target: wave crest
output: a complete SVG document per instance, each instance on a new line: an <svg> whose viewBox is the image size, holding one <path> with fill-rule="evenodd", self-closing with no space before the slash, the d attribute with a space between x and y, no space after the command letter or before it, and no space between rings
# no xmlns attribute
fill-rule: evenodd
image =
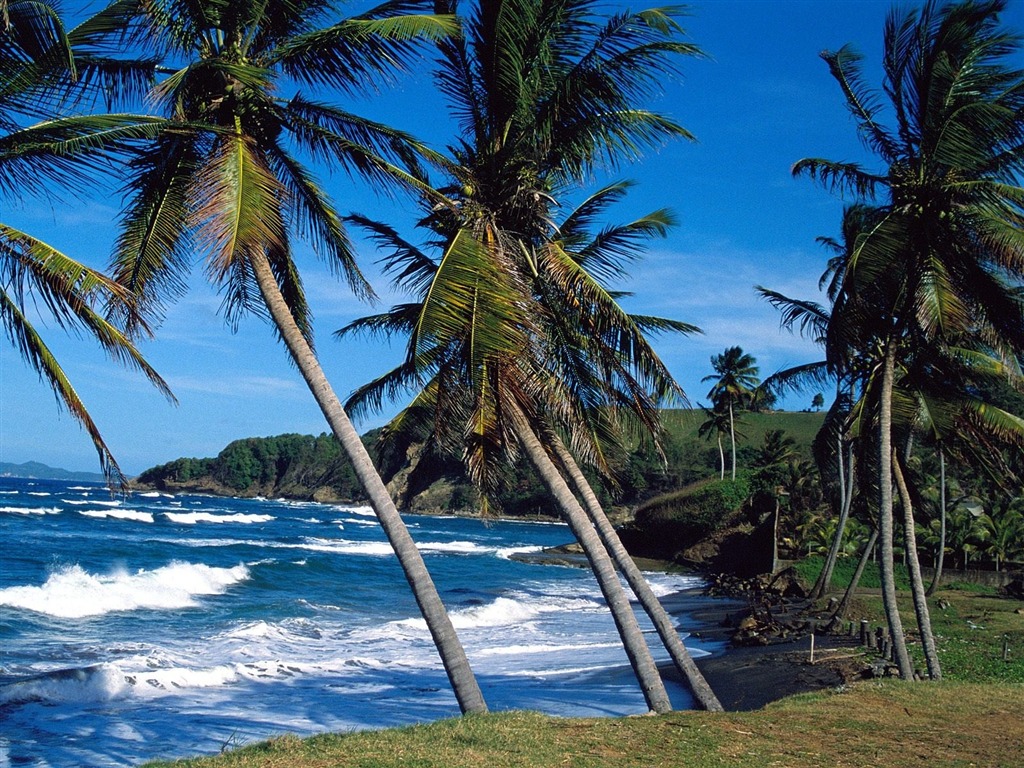
<svg viewBox="0 0 1024 768"><path fill-rule="evenodd" d="M199 564L173 562L169 565L150 571L142 570L132 573L121 571L106 575L91 574L78 565L63 566L52 573L42 586L17 586L0 590L0 605L21 608L61 618L79 618L140 609L163 610L180 609L196 605L198 596L222 594L231 586L248 578L250 570L244 565L227 568L217 568Z"/></svg>

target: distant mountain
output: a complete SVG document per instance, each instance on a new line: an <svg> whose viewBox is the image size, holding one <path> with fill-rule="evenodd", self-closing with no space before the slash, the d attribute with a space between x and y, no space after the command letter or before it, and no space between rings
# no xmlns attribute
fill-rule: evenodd
<svg viewBox="0 0 1024 768"><path fill-rule="evenodd" d="M100 473L71 471L59 468L54 468L39 462L31 461L19 464L0 462L0 476L37 479L47 479L92 482L104 482L106 478Z"/></svg>

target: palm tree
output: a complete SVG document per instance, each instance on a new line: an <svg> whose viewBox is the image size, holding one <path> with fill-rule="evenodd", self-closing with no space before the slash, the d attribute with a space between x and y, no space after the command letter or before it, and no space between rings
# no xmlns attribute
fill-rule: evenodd
<svg viewBox="0 0 1024 768"><path fill-rule="evenodd" d="M435 38L455 30L450 18L405 14L405 4L387 4L350 19L339 19L333 4L300 0L284 3L146 1L126 0L100 13L129 49L166 64L148 97L168 123L128 167L127 200L114 259L114 276L139 295L139 303L127 320L160 313L162 300L182 294L195 249L204 255L207 277L223 291L225 316L233 323L246 312L269 317L355 469L418 602L463 713L487 710L482 694L425 564L363 445L315 357L310 316L291 245L296 237L308 239L318 254L362 296L373 293L357 268L340 216L296 151L330 162L381 185L414 182L396 161L412 158L419 145L400 132L298 94L286 99L278 94L289 82L346 92L361 92L410 60L417 37Z"/></svg>
<svg viewBox="0 0 1024 768"><path fill-rule="evenodd" d="M137 118L119 115L53 118L26 128L17 119L46 115L52 90L74 86L78 80L75 56L76 30L66 31L55 10L42 2L0 2L0 191L13 195L46 192L45 181L55 179L70 188L85 186L85 170L100 150L112 156L124 149L123 140L140 135ZM56 394L57 400L85 429L97 450L100 466L112 490L128 491L128 482L68 376L41 335L25 306L29 296L42 306L60 328L87 331L115 361L140 370L173 402L171 392L127 336L95 310L98 305L127 305L132 298L128 290L101 273L90 268L30 234L0 222L0 320L11 344Z"/></svg>
<svg viewBox="0 0 1024 768"><path fill-rule="evenodd" d="M625 229L605 231L586 249L573 241L605 204L623 193L621 183L599 191L556 227L552 226L557 202L602 163L610 167L638 158L644 148L690 134L671 120L638 107L638 100L659 89L662 77L673 72L670 55L698 53L693 46L679 40L678 9L653 9L601 17L593 0L504 0L478 4L465 20L463 39L442 41L438 81L462 130L447 169L453 205L434 209L427 225L439 234L445 253L432 272L417 258L401 271L401 279L420 289L422 303L412 327L405 373L432 371L425 393L435 408L439 392L457 384L458 399L471 404L463 416L443 426L464 425L461 441L471 476L486 492L494 464L522 448L557 499L592 563L651 709L662 711L669 703L602 543L592 537L593 527L538 437L556 427L567 428L574 449L584 449L601 463L600 421L593 406L634 402L639 418L649 424L656 407L644 384L661 378L654 391L676 388L642 336L646 322L629 319L594 274L621 274L621 253L629 253L632 238L665 228L663 212Z"/></svg>
<svg viewBox="0 0 1024 768"><path fill-rule="evenodd" d="M518 300L531 302L536 311L519 316L514 327L505 329L494 345L513 339L507 351L488 346L490 360L476 364L489 370L473 377L473 357L487 341L489 318L504 311L500 308L485 309L496 297L515 302L517 294L502 294L498 287L508 290L503 274L489 274L488 290L475 293L468 325L440 347L415 349L410 339L408 361L355 393L350 407L379 407L385 397L393 397L401 386L418 390L412 405L387 427L388 435L417 422L416 412L429 412L434 438L462 452L476 483L488 491L489 458L514 451L500 425L507 424L558 505L589 557L652 710L661 711L669 705L655 680L657 675L607 554L629 582L702 708L720 710L721 706L687 653L666 613L623 546L578 465L549 421L552 411L570 411L574 416L561 419L575 424L574 437L601 448L608 436L610 410L591 379L600 362L587 364L584 346L599 336L588 332L594 320L570 315L557 304L547 304L550 293L539 287L535 297L518 296ZM397 306L388 314L358 320L339 332L367 331L388 333L407 332L413 340L419 328L433 325L426 302L451 289L440 279L450 252L434 270L434 279L421 289L425 302ZM381 225L361 220L393 254L385 257L386 269L401 276L427 272L429 257ZM641 323L689 331L687 326L640 318ZM477 277L492 270L489 261L482 261L474 272ZM611 230L606 228L597 239L610 249ZM464 434L479 430L476 441L464 446ZM562 234L572 231L571 217L558 228ZM466 402L480 403L468 413L459 411ZM496 424L496 435L476 425L489 423ZM630 391L639 397L643 387L633 381ZM547 416L539 407L538 399L549 404ZM476 395L474 386L487 393L485 400ZM638 335L633 346L647 346ZM545 318L548 327L542 329L537 318ZM530 382L544 382L539 392ZM628 371L619 369L619 377L628 377Z"/></svg>
<svg viewBox="0 0 1024 768"><path fill-rule="evenodd" d="M714 435L717 442L720 470L720 479L724 480L726 465L723 441L723 436L730 433L732 426L729 413L716 407L708 408L702 407L706 418L698 428L698 435L704 437Z"/></svg>
<svg viewBox="0 0 1024 768"><path fill-rule="evenodd" d="M707 396L716 408L723 404L729 415L729 428L731 448L731 479L736 480L736 452L735 413L752 395L759 383L758 376L759 370L752 356L743 352L741 347L728 347L723 354L712 356L711 361L715 374L704 377L701 381L715 381Z"/></svg>
<svg viewBox="0 0 1024 768"><path fill-rule="evenodd" d="M929 1L918 11L892 11L885 26L883 65L886 79L882 96L866 87L860 69L860 56L848 47L822 55L843 92L862 137L885 165L882 173L872 173L855 164L808 158L795 164L794 174L805 174L833 188L849 190L874 202L878 224L860 234L842 279L842 297L871 296L878 313L871 318L841 312L842 324L869 329L878 349L877 387L869 388L877 408L880 535L884 601L903 679L913 678L905 651L892 578L893 397L898 359L926 346L960 345L971 339L1011 361L1024 349L1024 303L1014 285L1024 276L1019 254L1024 243L1021 214L1022 189L1016 184L1024 164L1020 138L1024 103L1023 76L1005 65L1006 56L1020 47L1017 38L998 26L1003 0L942 5ZM895 130L883 125L883 104L897 120Z"/></svg>

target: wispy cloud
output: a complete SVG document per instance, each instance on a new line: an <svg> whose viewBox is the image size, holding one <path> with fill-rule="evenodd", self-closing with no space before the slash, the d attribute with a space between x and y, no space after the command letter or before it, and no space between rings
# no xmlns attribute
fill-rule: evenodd
<svg viewBox="0 0 1024 768"><path fill-rule="evenodd" d="M235 377L218 377L174 376L170 378L169 382L173 390L177 393L189 392L234 397L247 398L254 392L277 397L289 397L300 394L307 398L308 395L298 381L274 377L244 375Z"/></svg>

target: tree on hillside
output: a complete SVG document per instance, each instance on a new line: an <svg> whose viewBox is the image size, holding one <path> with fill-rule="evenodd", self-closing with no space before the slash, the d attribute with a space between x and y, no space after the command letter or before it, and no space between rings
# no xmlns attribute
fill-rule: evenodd
<svg viewBox="0 0 1024 768"><path fill-rule="evenodd" d="M719 459L720 479L724 479L725 475L726 465L723 441L723 437L730 434L733 427L729 412L721 409L702 407L705 417L698 429L698 436L709 438L713 435L717 443Z"/></svg>
<svg viewBox="0 0 1024 768"><path fill-rule="evenodd" d="M1010 364L1006 374L1020 382L1019 356L1024 348L1024 301L1018 288L1024 276L1024 234L1019 176L1024 164L1021 136L1024 111L1024 75L1006 66L1007 55L1020 48L1018 38L999 26L1003 0L949 4L926 3L920 10L890 12L884 31L884 88L880 94L864 84L859 57L849 46L823 56L843 92L862 138L884 165L878 174L857 165L814 158L798 161L793 169L835 189L854 192L873 207L876 224L860 232L844 269L833 317L837 331L851 330L877 347L876 363L865 391L871 423L876 433L880 547L884 602L902 678L913 679L896 602L892 568L893 538L894 425L898 424L902 401L896 398L899 362L927 350L940 356L951 348L983 347ZM884 125L885 106L897 123L892 130ZM920 624L928 605L915 599ZM858 306L874 308L870 316L851 311ZM929 660L929 670L937 677L937 660Z"/></svg>
<svg viewBox="0 0 1024 768"><path fill-rule="evenodd" d="M737 346L727 348L723 354L712 356L711 361L715 374L704 377L701 381L713 381L714 383L708 395L714 409L724 409L728 414L731 451L731 479L736 480L736 434L735 427L736 413L750 401L759 383L758 375L759 371L755 358Z"/></svg>
<svg viewBox="0 0 1024 768"><path fill-rule="evenodd" d="M340 215L298 153L329 163L385 189L416 183L402 168L422 147L400 132L298 93L286 99L280 92L290 83L332 92L359 93L386 80L413 57L416 38L435 39L456 29L450 18L408 13L408 3L386 4L349 19L340 18L333 4L309 1L261 3L244 0L206 0L184 4L166 0L126 0L107 7L95 17L110 32L101 42L159 62L160 77L146 97L168 123L132 162L127 171L126 202L114 258L114 276L138 295L138 305L126 321L160 315L162 301L182 295L196 252L205 257L206 275L222 291L224 316L233 324L246 312L269 318L353 465L406 576L435 642L462 712L485 711L486 705L463 649L420 554L315 355L309 310L293 248L296 239L305 239L336 274L344 275L354 292L364 297L372 293L356 264Z"/></svg>
<svg viewBox="0 0 1024 768"><path fill-rule="evenodd" d="M0 0L0 193L13 197L28 194L46 194L48 181L60 183L63 189L81 188L97 154L115 155L125 148L123 141L146 131L136 117L117 115L61 117L51 114L53 91L82 86L75 52L81 29L66 30L55 9L41 2ZM8 338L31 368L51 387L60 405L86 430L98 453L100 466L112 489L128 490L127 480L68 376L45 341L32 316L32 305L40 306L61 329L87 332L117 362L141 371L173 402L170 390L126 335L96 310L105 305L125 305L133 299L126 288L26 232L0 222L0 321ZM27 127L25 122L45 115L46 121Z"/></svg>

